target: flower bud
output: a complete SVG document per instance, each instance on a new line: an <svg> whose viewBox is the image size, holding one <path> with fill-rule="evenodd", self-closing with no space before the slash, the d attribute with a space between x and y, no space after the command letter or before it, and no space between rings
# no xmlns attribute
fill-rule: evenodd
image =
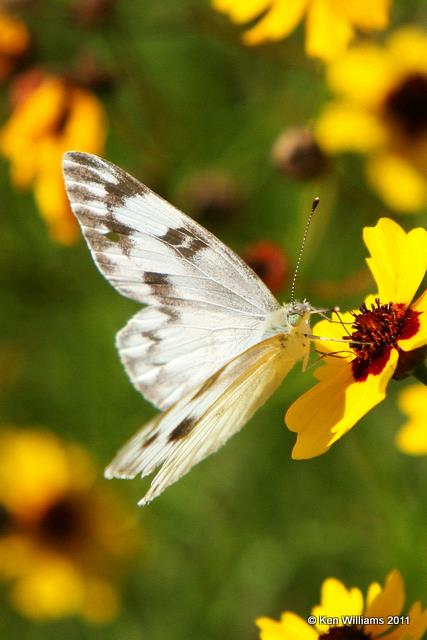
<svg viewBox="0 0 427 640"><path fill-rule="evenodd" d="M236 214L242 205L243 197L238 185L230 175L219 171L205 171L192 176L182 188L182 197L185 203L185 207L194 218L202 218L214 222L221 222L226 220Z"/></svg>
<svg viewBox="0 0 427 640"><path fill-rule="evenodd" d="M328 160L317 144L312 133L308 129L295 127L287 129L279 136L273 146L272 153L272 161L275 167L283 174L299 180L308 180L322 175L328 169Z"/></svg>

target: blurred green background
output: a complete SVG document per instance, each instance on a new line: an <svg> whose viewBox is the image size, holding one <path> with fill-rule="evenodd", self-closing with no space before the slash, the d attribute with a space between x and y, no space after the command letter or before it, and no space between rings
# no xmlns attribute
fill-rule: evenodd
<svg viewBox="0 0 427 640"><path fill-rule="evenodd" d="M408 601L426 600L427 470L425 459L407 457L395 450L394 437L403 420L393 398L408 383L391 383L389 397L323 457L305 462L290 461L294 436L284 427L283 416L288 405L313 383L312 371L302 374L299 364L272 398L239 435L137 514L144 536L143 548L124 581L121 614L109 626L90 626L76 618L44 623L31 623L9 608L6 585L0 587L0 636L9 639L76 638L175 640L248 640L259 637L253 620L260 615L278 616L285 608L305 615L318 600L321 581L331 575L364 589L370 581L382 581L389 570L398 568L406 580ZM273 142L285 127L311 123L327 95L322 64L304 57L302 29L284 42L259 48L245 48L239 41L239 30L206 3L193 0L147 0L143 2L117 2L108 20L94 27L82 26L70 16L70 2L38 2L20 11L37 44L37 64L62 73L81 47L89 47L113 76L113 87L101 95L110 119L105 157L133 173L179 207L186 207L185 185L196 174L205 170L227 173L242 196L240 211L198 219L238 253L260 239L278 242L294 264L312 198L317 194L322 199L308 241L296 294L322 306L339 304L344 310L359 304L370 283L362 272L366 250L361 240L362 227L390 213L365 184L359 159L341 158L324 178L300 183L280 175L269 160ZM98 273L83 242L67 248L51 242L30 194L20 194L10 184L6 160L1 160L0 343L16 351L20 368L12 385L5 363L0 420L6 426L44 426L67 440L81 442L98 461L100 469L108 463L118 447L155 411L129 384L114 347L114 335L139 306L119 296ZM393 7L392 24L419 23L426 15L423 0L400 0ZM132 511L148 486L148 481L112 481ZM405 229L425 223L425 215L398 217ZM357 273L354 289L339 283ZM7 112L6 91L3 87L3 122ZM287 300L290 292L284 288L278 299Z"/></svg>

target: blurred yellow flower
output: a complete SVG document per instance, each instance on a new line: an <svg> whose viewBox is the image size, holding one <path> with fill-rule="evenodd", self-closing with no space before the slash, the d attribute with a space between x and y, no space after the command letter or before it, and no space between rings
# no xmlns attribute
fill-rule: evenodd
<svg viewBox="0 0 427 640"><path fill-rule="evenodd" d="M420 640L427 627L427 610L423 610L420 602L413 603L406 616L402 614L405 598L403 581L399 572L395 570L388 574L383 588L376 581L368 587L365 599L358 588L347 589L344 584L334 578L329 578L324 581L321 588L321 603L313 608L310 616L303 618L289 610L282 613L280 621L265 617L257 619L256 623L260 630L260 640L369 640L380 636L386 640Z"/></svg>
<svg viewBox="0 0 427 640"><path fill-rule="evenodd" d="M54 618L70 615L80 615L89 621L98 623L107 622L116 615L120 603L115 580L119 568L136 547L136 533L129 515L105 487L101 488L95 484L96 472L91 460L83 449L76 445L64 443L51 433L29 429L20 431L6 430L0 433L0 579L10 582L10 597L13 604L22 614L35 619Z"/></svg>
<svg viewBox="0 0 427 640"><path fill-rule="evenodd" d="M414 384L403 390L398 397L398 405L402 413L406 415L408 419L396 436L396 442L397 446L402 452L412 455L427 455L427 387L422 384Z"/></svg>
<svg viewBox="0 0 427 640"><path fill-rule="evenodd" d="M255 45L267 41L275 41L286 37L293 32L306 15L306 55L321 58L326 61L332 60L341 55L354 35L355 29L367 31L387 28L390 5L390 0L309 0L239 0L211 0L214 8L227 14L234 23L241 24L258 19L255 25L244 34L243 41L249 45Z"/></svg>
<svg viewBox="0 0 427 640"><path fill-rule="evenodd" d="M377 286L377 294L368 296L358 310L340 314L341 322L332 323L326 319L317 323L312 331L316 335L346 341L342 342L316 341L317 349L329 356L327 362L316 370L315 375L319 382L291 405L285 416L287 427L298 434L292 454L293 459L306 459L322 454L354 426L364 415L385 398L388 384L392 378L400 379L409 375L424 360L427 342L427 290L413 301L427 270L427 230L418 227L407 233L394 221L382 217L375 227L365 227L364 240L371 254L367 262Z"/></svg>
<svg viewBox="0 0 427 640"><path fill-rule="evenodd" d="M319 144L326 153L354 152L368 155L366 170L368 180L388 206L399 212L412 212L421 209L427 203L427 34L415 28L407 27L399 30L390 36L384 47L370 43L357 45L348 51L342 58L331 64L328 70L328 83L336 98L324 108L317 121L315 134Z"/></svg>
<svg viewBox="0 0 427 640"><path fill-rule="evenodd" d="M25 54L29 47L30 42L30 38L28 30L25 24L18 19L1 10L0 11L0 82L12 72L20 58Z"/></svg>
<svg viewBox="0 0 427 640"><path fill-rule="evenodd" d="M68 150L80 150L97 154L102 153L106 130L106 120L103 106L94 95L57 76L43 76L37 86L23 97L0 132L0 151L10 160L12 181L17 188L33 188L39 210L49 226L52 238L56 241L67 244L73 242L78 236L76 221L71 212L64 188L61 167L62 154Z"/></svg>

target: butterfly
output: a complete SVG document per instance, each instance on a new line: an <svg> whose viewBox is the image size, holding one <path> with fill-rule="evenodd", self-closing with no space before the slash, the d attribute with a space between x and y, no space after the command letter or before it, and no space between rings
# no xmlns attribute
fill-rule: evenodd
<svg viewBox="0 0 427 640"><path fill-rule="evenodd" d="M107 478L133 478L138 474L144 477L160 467L140 505L146 504L222 445L245 424L274 391L297 361L307 362L310 345L310 315L315 311L307 301L280 304L252 269L216 237L120 168L96 156L78 152L69 152L64 155L63 170L69 200L97 267L115 289L125 296L149 306L137 312L117 334L116 344L122 363L133 385L161 412L124 445L104 472Z"/></svg>

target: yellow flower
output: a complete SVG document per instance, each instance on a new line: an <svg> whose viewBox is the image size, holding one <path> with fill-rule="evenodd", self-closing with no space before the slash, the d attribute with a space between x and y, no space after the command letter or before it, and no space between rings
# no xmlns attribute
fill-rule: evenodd
<svg viewBox="0 0 427 640"><path fill-rule="evenodd" d="M32 618L56 618L68 615L80 615L92 622L107 622L115 616L119 605L115 576L124 559L136 547L132 529L121 525L130 518L110 493L95 484L95 467L85 451L76 445L62 443L54 434L29 429L20 431L7 430L0 433L0 579L10 583L10 597L13 604L22 614Z"/></svg>
<svg viewBox="0 0 427 640"><path fill-rule="evenodd" d="M400 393L398 400L398 404L401 411L408 416L408 420L397 434L396 443L399 449L406 454L415 455L427 455L427 387L422 384L415 384L408 387Z"/></svg>
<svg viewBox="0 0 427 640"><path fill-rule="evenodd" d="M368 180L389 207L401 213L417 211L427 203L427 36L423 31L408 27L399 30L390 36L385 46L368 43L353 47L339 60L330 65L328 72L328 83L336 98L324 108L317 121L315 134L319 144L326 153L354 152L367 155L366 171Z"/></svg>
<svg viewBox="0 0 427 640"><path fill-rule="evenodd" d="M11 181L19 188L33 188L37 204L42 215L48 224L52 238L57 241L65 244L73 242L78 236L76 221L71 212L65 192L61 170L61 161L64 151L75 149L97 154L102 153L105 136L106 121L103 106L94 95L57 76L45 76L34 90L27 95L19 102L8 121L0 132L0 150L11 162Z"/></svg>
<svg viewBox="0 0 427 640"><path fill-rule="evenodd" d="M326 61L334 59L341 55L354 35L355 29L367 31L383 29L387 26L390 6L390 0L312 0L241 0L211 0L214 8L227 14L234 23L241 24L258 19L255 25L246 32L242 38L247 45L256 45L262 42L279 40L288 36L306 16L306 51L309 56L319 57Z"/></svg>
<svg viewBox="0 0 427 640"><path fill-rule="evenodd" d="M260 630L260 640L369 640L380 636L386 640L420 640L427 627L427 610L423 610L420 602L414 603L406 615L402 615L404 600L404 585L400 573L395 570L388 574L383 588L377 583L373 583L369 586L365 599L358 588L347 589L340 581L334 578L329 578L324 581L321 588L321 603L312 609L312 615L304 618L290 611L282 612L281 621L276 621L266 617L257 619L256 623Z"/></svg>
<svg viewBox="0 0 427 640"><path fill-rule="evenodd" d="M377 286L377 293L368 297L358 310L340 315L343 324L321 321L314 327L313 334L336 339L345 339L344 343L324 341L316 341L318 350L329 355L327 363L316 370L315 375L319 382L290 406L285 418L288 428L298 434L291 457L298 459L310 458L323 453L349 430L371 409L385 398L387 386L391 378L399 379L408 375L424 360L427 342L427 290L412 303L425 274L427 266L427 231L419 227L407 233L394 221L382 217L375 227L364 228L364 240L371 254L367 262Z"/></svg>
<svg viewBox="0 0 427 640"><path fill-rule="evenodd" d="M25 54L29 46L30 40L28 30L24 23L1 10L0 11L0 82L13 71L20 58Z"/></svg>

